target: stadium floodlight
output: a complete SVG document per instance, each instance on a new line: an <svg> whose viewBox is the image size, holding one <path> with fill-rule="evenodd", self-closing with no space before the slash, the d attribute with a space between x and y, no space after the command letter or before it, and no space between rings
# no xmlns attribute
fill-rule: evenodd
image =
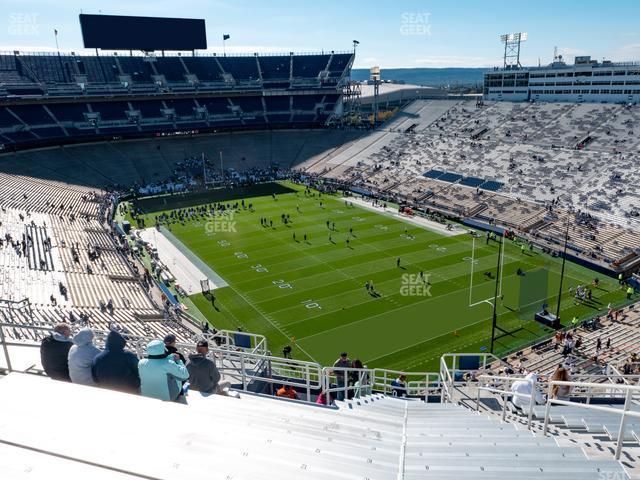
<svg viewBox="0 0 640 480"><path fill-rule="evenodd" d="M502 43L507 42L519 41L522 42L526 41L528 38L528 33L524 32L519 32L521 33L506 34L500 35L500 39Z"/></svg>
<svg viewBox="0 0 640 480"><path fill-rule="evenodd" d="M519 60L520 50L520 44L528 39L528 33L524 32L517 32L519 33L504 34L500 35L500 41L505 44L504 57L504 68L511 68L522 67Z"/></svg>
<svg viewBox="0 0 640 480"><path fill-rule="evenodd" d="M372 82L374 89L373 103L372 107L373 121L373 126L375 129L379 113L379 86L381 82L381 75L379 66L375 66L370 68L370 81Z"/></svg>

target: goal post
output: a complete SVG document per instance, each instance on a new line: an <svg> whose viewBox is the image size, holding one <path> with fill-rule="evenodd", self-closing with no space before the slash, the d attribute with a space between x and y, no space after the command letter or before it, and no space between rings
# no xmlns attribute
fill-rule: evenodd
<svg viewBox="0 0 640 480"><path fill-rule="evenodd" d="M485 303L493 305L494 295L484 298L474 299L474 284L475 266L481 261L476 258L476 236L472 234L472 243L471 256L463 258L470 262L469 300L469 307L473 307ZM502 298L503 292L504 262L504 248L501 248L499 254L498 271L495 272L498 278L498 298ZM475 290L478 291L477 285Z"/></svg>

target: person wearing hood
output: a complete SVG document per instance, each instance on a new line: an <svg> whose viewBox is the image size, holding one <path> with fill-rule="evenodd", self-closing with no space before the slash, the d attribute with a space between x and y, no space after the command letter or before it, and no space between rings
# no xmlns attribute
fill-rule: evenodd
<svg viewBox="0 0 640 480"><path fill-rule="evenodd" d="M68 359L68 353L72 346L70 338L71 332L69 325L65 323L60 323L55 325L51 334L42 340L40 348L41 363L46 374L52 379L70 382Z"/></svg>
<svg viewBox="0 0 640 480"><path fill-rule="evenodd" d="M141 386L141 395L166 401L173 401L177 400L181 392L182 381L189 379L189 372L180 358L178 354L169 352L166 348L164 342L160 340L153 340L147 344L147 357L139 361L138 368L140 376Z"/></svg>
<svg viewBox="0 0 640 480"><path fill-rule="evenodd" d="M92 372L93 378L97 385L101 387L108 388L128 393L139 393L140 381L138 370L138 359L134 353L124 350L126 343L125 338L118 332L112 330L108 334L104 350L94 358L92 366Z"/></svg>
<svg viewBox="0 0 640 480"><path fill-rule="evenodd" d="M221 393L219 382L220 382L221 376L215 364L211 359L207 358L207 354L209 350L208 341L202 340L197 343L196 350L197 353L189 355L189 362L187 366L189 374L190 389L210 394L215 393Z"/></svg>
<svg viewBox="0 0 640 480"><path fill-rule="evenodd" d="M530 404L530 399L533 398L534 404L541 404L545 402L545 400L542 394L536 387L534 392L533 390L534 386L538 379L537 374L532 372L526 375L523 379L515 381L511 386L511 390L513 394L512 402L518 409L527 410Z"/></svg>
<svg viewBox="0 0 640 480"><path fill-rule="evenodd" d="M186 364L186 360L183 354L179 352L176 346L177 339L174 334L167 334L164 338L165 347L169 353L174 354L172 353L177 353L183 363Z"/></svg>
<svg viewBox="0 0 640 480"><path fill-rule="evenodd" d="M93 345L94 332L89 328L82 328L72 339L74 345L71 348L68 355L69 375L72 382L83 385L94 386L95 382L93 378L92 371L93 359L102 352Z"/></svg>

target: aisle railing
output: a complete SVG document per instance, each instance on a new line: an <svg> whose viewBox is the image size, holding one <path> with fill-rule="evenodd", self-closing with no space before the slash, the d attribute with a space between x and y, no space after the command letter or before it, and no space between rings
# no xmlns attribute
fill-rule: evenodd
<svg viewBox="0 0 640 480"><path fill-rule="evenodd" d="M572 388L578 387L595 388L602 388L602 384L577 382L571 381L557 381L553 380L549 382L548 390L549 396L546 405L543 430L543 434L546 436L548 432L549 417L552 404L584 409L611 414L620 415L621 419L616 442L615 459L619 461L623 447L627 423L630 417L640 419L640 411L631 409L633 404L632 399L634 394L640 394L640 386L621 384L615 384L615 389L625 391L623 409L618 409L606 406L575 402L574 401L550 398L553 386L564 386ZM614 383L609 385L614 388Z"/></svg>

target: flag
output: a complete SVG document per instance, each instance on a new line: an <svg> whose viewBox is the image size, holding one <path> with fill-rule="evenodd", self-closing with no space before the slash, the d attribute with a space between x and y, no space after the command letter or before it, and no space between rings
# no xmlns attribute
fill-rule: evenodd
<svg viewBox="0 0 640 480"><path fill-rule="evenodd" d="M228 34L223 34L223 41L225 41L230 38L230 35Z"/></svg>
<svg viewBox="0 0 640 480"><path fill-rule="evenodd" d="M58 33L57 29L54 29L54 35L57 36L58 34Z"/></svg>

